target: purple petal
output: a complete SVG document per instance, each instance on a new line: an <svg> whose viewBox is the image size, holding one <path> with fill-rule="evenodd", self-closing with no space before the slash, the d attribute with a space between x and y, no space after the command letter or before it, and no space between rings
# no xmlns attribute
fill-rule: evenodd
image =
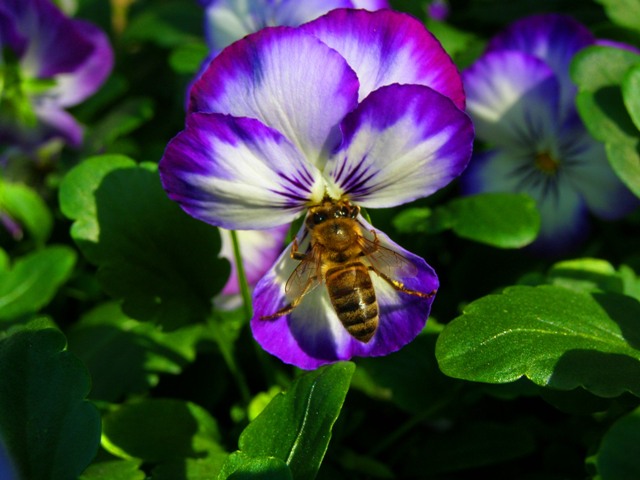
<svg viewBox="0 0 640 480"><path fill-rule="evenodd" d="M35 144L43 142L51 138L61 137L71 146L76 148L81 146L84 132L82 127L71 114L61 108L52 101L46 101L38 103L35 107L36 114L42 125L30 132L24 132L27 136L34 134L29 143Z"/></svg>
<svg viewBox="0 0 640 480"><path fill-rule="evenodd" d="M353 0L351 3L353 4L353 8L360 9L365 9L371 11L373 11L381 9L390 8L390 6L387 0Z"/></svg>
<svg viewBox="0 0 640 480"><path fill-rule="evenodd" d="M34 77L50 78L60 74L76 71L91 53L93 46L90 40L86 38L77 26L77 22L67 17L51 2L47 0L2 0L8 2L5 6L7 11L11 11L18 30L29 42L21 58L21 66Z"/></svg>
<svg viewBox="0 0 640 480"><path fill-rule="evenodd" d="M559 87L552 70L542 61L532 56L517 52L498 52L484 55L462 74L467 94L467 110L473 119L477 135L481 139L497 146L521 147L525 146L533 148L535 143L554 136L561 123L558 112L559 104Z"/></svg>
<svg viewBox="0 0 640 480"><path fill-rule="evenodd" d="M92 44L92 50L84 59L82 63L73 72L58 76L56 88L52 94L56 96L59 104L63 106L72 106L79 103L97 91L107 78L111 72L114 60L112 48L105 33L94 25L78 20L74 22L76 31L81 32L84 38Z"/></svg>
<svg viewBox="0 0 640 480"><path fill-rule="evenodd" d="M584 47L591 45L595 42L595 38L586 27L571 17L557 14L543 14L523 18L513 23L504 31L493 38L488 45L487 51L516 50L533 55L541 59L551 67L557 75L568 78L570 62L575 54Z"/></svg>
<svg viewBox="0 0 640 480"><path fill-rule="evenodd" d="M284 241L289 229L289 225L284 225L266 230L242 230L236 231L242 260L247 282L252 289L271 267L282 252L284 247ZM219 295L215 300L218 307L224 309L229 309L230 303L234 300L239 300L240 289L231 235L228 230L220 229L220 233L222 242L220 256L227 259L231 265L230 277ZM239 301L234 301L235 306L239 306Z"/></svg>
<svg viewBox="0 0 640 480"><path fill-rule="evenodd" d="M356 72L360 83L359 99L362 99L375 89L393 83L426 85L448 97L460 108L464 108L464 93L461 80L456 67L435 37L416 19L406 14L385 10L370 12L359 10L339 9L304 25L300 28L314 35L341 54Z"/></svg>
<svg viewBox="0 0 640 480"><path fill-rule="evenodd" d="M339 142L339 132L338 125L346 113L357 105L358 78L341 56L314 37L299 30L286 27L275 27L262 30L231 45L213 60L202 76L191 88L190 111L223 113L254 118L279 131L303 153L309 162L321 167L329 153Z"/></svg>
<svg viewBox="0 0 640 480"><path fill-rule="evenodd" d="M544 61L554 72L558 79L561 90L560 100L564 111L573 106L576 89L570 78L569 71L569 66L573 57L579 50L595 43L596 39L587 28L571 17L557 14L542 14L524 18L511 24L509 28L492 39L487 50L492 52L508 50L515 50L532 55Z"/></svg>
<svg viewBox="0 0 640 480"><path fill-rule="evenodd" d="M355 356L381 356L396 351L414 339L423 328L427 320L434 297L424 298L400 292L375 273L370 273L376 294L380 313L377 331L368 343L361 342L350 335L339 320L330 302L326 287L322 284L305 295L299 305L289 314L273 319L264 319L260 317L272 314L289 303L292 299L287 299L284 292L284 285L298 263L290 258L290 247L281 256L273 268L258 284L254 293L254 315L251 325L255 339L268 352L278 357L284 362L306 369L312 369L327 363L349 359ZM400 254L417 268L416 276L398 275L395 279L404 283L406 288L426 293L436 292L439 280L432 268L421 258L401 248L380 231L375 230L382 245ZM372 240L371 227L362 220L364 227L363 234ZM308 244L308 238L301 244L302 252Z"/></svg>
<svg viewBox="0 0 640 480"><path fill-rule="evenodd" d="M364 99L357 109L348 115L342 124L344 139L340 148L330 160L325 170L335 185L328 187L330 193L335 190L334 197L345 195L354 202L370 208L381 208L394 206L427 196L446 185L463 171L470 159L473 142L473 126L468 116L460 110L446 97L427 87L415 85L391 85L377 90Z"/></svg>
<svg viewBox="0 0 640 480"><path fill-rule="evenodd" d="M296 148L278 132L253 119L232 117L227 115L194 113L187 117L186 129L180 133L169 143L159 166L163 185L169 196L191 215L203 221L229 229L265 229L290 222L302 212L307 202L313 198L321 199L324 193L324 184L318 171L304 159Z"/></svg>

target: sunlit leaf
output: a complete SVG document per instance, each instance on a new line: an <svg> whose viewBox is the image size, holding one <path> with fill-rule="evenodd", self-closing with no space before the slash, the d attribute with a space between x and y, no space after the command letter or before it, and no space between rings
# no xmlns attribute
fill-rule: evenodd
<svg viewBox="0 0 640 480"><path fill-rule="evenodd" d="M60 202L63 213L75 221L71 230L71 235L90 262L99 266L98 277L104 289L115 298L123 299L123 312L138 320L159 322L167 328L175 328L190 322L201 321L209 316L211 311L211 300L227 281L229 269L228 262L218 259L220 239L217 229L191 218L169 199L161 186L156 166L152 164L138 165L127 157L107 155L86 160L66 175L60 190Z"/></svg>
<svg viewBox="0 0 640 480"><path fill-rule="evenodd" d="M339 415L346 395L355 366L349 362L341 362L303 374L294 381L286 392L277 395L256 419L248 425L241 435L239 441L240 453L255 458L273 457L287 464L294 478L314 479L324 457L330 439L332 427Z"/></svg>
<svg viewBox="0 0 640 480"><path fill-rule="evenodd" d="M632 29L640 30L640 4L635 0L595 0L604 6L608 17L615 23L621 26Z"/></svg>
<svg viewBox="0 0 640 480"><path fill-rule="evenodd" d="M251 456L239 451L231 454L228 458L217 478L219 480L232 479L243 480L241 479L262 480L294 480L291 470L287 465L284 460L275 457L267 456Z"/></svg>
<svg viewBox="0 0 640 480"><path fill-rule="evenodd" d="M593 46L584 49L576 55L571 65L571 76L578 86L579 91L576 97L576 105L586 127L595 138L605 143L608 158L611 165L620 178L636 195L640 197L640 134L630 115L625 104L621 87L626 76L631 69L640 64L640 55L630 50L601 46ZM633 94L626 104L633 103Z"/></svg>
<svg viewBox="0 0 640 480"><path fill-rule="evenodd" d="M630 297L607 293L586 294L551 286L534 287L511 287L499 295L490 295L473 302L464 309L464 314L447 325L437 341L436 356L443 372L451 376L468 380L495 383L511 382L525 376L538 385L567 390L582 387L598 396L609 397L619 395L626 391L640 396L640 325L637 320L640 316L640 302Z"/></svg>
<svg viewBox="0 0 640 480"><path fill-rule="evenodd" d="M85 369L79 360L65 349L65 339L61 332L52 328L40 329L41 323L33 322L0 341L0 430L24 479L35 480L45 479L49 480L77 478L90 462L98 449L100 437L100 417L96 408L85 399L90 387L90 380Z"/></svg>
<svg viewBox="0 0 640 480"><path fill-rule="evenodd" d="M76 261L76 254L71 248L64 246L50 246L20 258L16 260L12 266L0 262L0 321L12 319L25 314L37 312L49 303L60 287L69 277Z"/></svg>
<svg viewBox="0 0 640 480"><path fill-rule="evenodd" d="M53 224L53 217L48 207L42 198L32 189L26 185L6 182L0 178L0 212L5 212L25 230L30 233L38 245L46 242L50 235Z"/></svg>
<svg viewBox="0 0 640 480"><path fill-rule="evenodd" d="M487 193L457 198L446 204L433 209L417 208L405 210L394 219L394 226L402 233L437 233L449 228L460 237L502 248L518 248L529 244L536 238L540 225L540 217L533 199L527 195L506 193Z"/></svg>

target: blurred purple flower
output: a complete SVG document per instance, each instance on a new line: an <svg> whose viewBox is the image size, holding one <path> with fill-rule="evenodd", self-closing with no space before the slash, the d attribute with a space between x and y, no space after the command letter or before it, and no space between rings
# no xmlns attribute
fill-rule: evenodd
<svg viewBox="0 0 640 480"><path fill-rule="evenodd" d="M75 148L82 142L82 128L65 109L78 104L96 91L109 75L113 64L113 54L107 37L100 29L86 21L68 18L49 0L3 0L0 4L0 147L14 147L28 151L53 138L59 138Z"/></svg>
<svg viewBox="0 0 640 480"><path fill-rule="evenodd" d="M388 10L369 12L362 10L338 9L299 27L269 27L235 42L214 59L192 89L186 128L169 143L159 166L164 189L187 213L205 222L228 229L265 229L290 223L313 207L328 202L346 202L371 209L391 207L425 197L446 185L463 171L471 155L473 128L464 110L465 99L458 70L435 38L415 18ZM379 325L370 341L360 341L349 334L336 315L324 286L304 293L297 308L276 318L265 319L289 304L293 296L285 291L287 280L300 262L291 258L289 246L257 285L253 294L254 316L251 322L254 336L263 348L286 362L308 369L355 356L381 356L400 349L423 329L434 297L426 294L438 289L437 276L424 260L403 249L360 217L361 235L402 256L412 265L396 279L410 289L425 292L425 296L410 296L373 272L371 276L379 307ZM298 236L300 252L306 252L310 242L304 226Z"/></svg>
<svg viewBox="0 0 640 480"><path fill-rule="evenodd" d="M547 14L529 17L518 21L491 40L485 53L462 74L467 96L467 109L474 122L478 138L487 143L490 149L475 154L462 178L463 191L468 194L487 192L525 192L536 200L541 216L541 230L531 249L541 254L554 255L565 253L578 245L586 238L589 226L589 213L606 220L617 219L627 214L638 205L638 201L620 181L609 165L603 145L590 137L578 115L575 105L576 88L569 76L569 64L578 51L597 42L593 35L581 24L569 17L555 14Z"/></svg>

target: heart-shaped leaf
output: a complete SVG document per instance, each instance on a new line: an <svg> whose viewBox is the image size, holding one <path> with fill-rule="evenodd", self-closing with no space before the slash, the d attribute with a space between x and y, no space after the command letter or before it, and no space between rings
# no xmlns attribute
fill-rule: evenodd
<svg viewBox="0 0 640 480"><path fill-rule="evenodd" d="M138 320L157 322L170 329L192 322L201 321L211 313L211 300L226 282L229 272L228 262L218 259L220 239L217 229L191 218L169 199L161 186L156 166L152 164L138 165L130 159L120 156L102 156L86 160L67 174L60 188L60 202L63 213L75 221L70 233L87 258L99 267L98 277L105 290L115 298L123 299L123 312Z"/></svg>
<svg viewBox="0 0 640 480"><path fill-rule="evenodd" d="M33 480L64 480L77 477L87 466L97 452L100 439L100 416L96 408L85 399L89 390L90 380L84 367L76 357L65 349L65 339L61 332L52 328L42 328L42 322L34 321L0 341L0 435L5 439L11 455L16 462L23 478Z"/></svg>

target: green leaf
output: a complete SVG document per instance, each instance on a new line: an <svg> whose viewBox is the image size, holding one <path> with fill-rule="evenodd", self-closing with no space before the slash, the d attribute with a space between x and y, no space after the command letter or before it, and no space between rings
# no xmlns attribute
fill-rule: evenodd
<svg viewBox="0 0 640 480"><path fill-rule="evenodd" d="M635 30L640 30L640 3L636 0L595 0L604 6L607 16L615 23L621 26Z"/></svg>
<svg viewBox="0 0 640 480"><path fill-rule="evenodd" d="M286 463L291 470L293 477L312 480L316 475L321 464L330 440L332 427L339 415L355 368L354 363L342 362L305 373L296 379L285 393L278 394L256 419L247 426L240 436L239 446L242 453L255 458L274 457Z"/></svg>
<svg viewBox="0 0 640 480"><path fill-rule="evenodd" d="M640 407L636 409L615 422L602 438L598 451L593 459L599 474L598 478L605 480L629 479L640 478Z"/></svg>
<svg viewBox="0 0 640 480"><path fill-rule="evenodd" d="M640 328L637 320L640 316L640 302L630 297L608 293L594 293L590 295L552 286L507 288L501 295L489 295L471 303L464 310L464 314L447 325L439 337L436 347L436 354L440 367L445 374L462 379L492 383L511 382L525 376L538 385L569 391L580 386L601 397L613 397L627 391L640 396Z"/></svg>
<svg viewBox="0 0 640 480"><path fill-rule="evenodd" d="M631 191L640 197L640 134L627 109L621 88L627 75L635 66L640 64L640 55L628 50L601 46L593 46L584 49L575 56L571 65L571 76L578 86L579 91L576 97L576 106L585 125L593 137L604 143L610 164L619 177ZM627 104L633 104L636 94L627 94Z"/></svg>
<svg viewBox="0 0 640 480"><path fill-rule="evenodd" d="M65 246L51 246L17 259L12 268L0 261L0 321L13 319L19 316L36 312L49 303L60 287L69 277L76 261L76 255L73 250Z"/></svg>
<svg viewBox="0 0 640 480"><path fill-rule="evenodd" d="M89 130L84 147L87 152L98 152L103 151L113 144L115 140L130 133L138 128L153 117L154 113L154 103L152 99L144 97L130 97L115 107Z"/></svg>
<svg viewBox="0 0 640 480"><path fill-rule="evenodd" d="M457 198L447 204L433 209L418 208L405 210L394 219L394 226L402 233L416 233L420 232L437 233L446 229L452 229L454 233L461 237L501 248L519 248L532 242L536 237L539 230L540 218L534 200L527 195L506 193L487 193L472 196Z"/></svg>
<svg viewBox="0 0 640 480"><path fill-rule="evenodd" d="M182 44L172 51L169 60L170 65L176 73L192 75L199 71L202 63L209 53L209 49L205 43L201 41L196 42L191 42Z"/></svg>
<svg viewBox="0 0 640 480"><path fill-rule="evenodd" d="M53 218L51 213L45 202L36 192L26 185L10 183L4 182L0 177L0 212L5 212L9 215L33 236L36 243L43 244L46 242L50 235L53 224Z"/></svg>
<svg viewBox="0 0 640 480"><path fill-rule="evenodd" d="M176 47L183 43L193 42L200 34L200 26L202 19L202 10L195 5L186 4L181 1L170 1L148 6L149 8L142 9L140 14L132 18L123 36L123 42L134 42L147 41L152 42L162 47Z"/></svg>
<svg viewBox="0 0 640 480"><path fill-rule="evenodd" d="M38 329L39 323L34 321L0 342L0 436L4 437L13 457L17 462L23 478L33 480L45 479L49 480L77 478L92 460L99 446L100 434L100 417L96 408L85 399L89 389L89 376L80 361L65 349L65 339L61 332L52 328Z"/></svg>
<svg viewBox="0 0 640 480"><path fill-rule="evenodd" d="M229 457L218 476L218 480L222 480L226 479L233 480L292 480L299 477L294 477L290 469L284 461L278 458L265 456L261 457L250 456L242 452L234 452Z"/></svg>
<svg viewBox="0 0 640 480"><path fill-rule="evenodd" d="M141 461L137 460L108 460L90 465L79 478L79 480L144 480L146 477L145 473L139 469Z"/></svg>
<svg viewBox="0 0 640 480"><path fill-rule="evenodd" d="M635 65L627 70L622 82L622 90L623 100L627 110L637 129L640 129L640 65Z"/></svg>
<svg viewBox="0 0 640 480"><path fill-rule="evenodd" d="M97 307L82 317L79 322L73 325L67 334L70 351L74 352L84 362L91 374L92 382L91 399L114 402L129 394L141 394L157 384L160 373L178 374L186 364L194 360L196 353L196 344L202 336L203 327L197 326L185 327L166 334L154 324L139 322L125 315L117 303L109 303Z"/></svg>
<svg viewBox="0 0 640 480"><path fill-rule="evenodd" d="M194 219L183 212L176 203L170 200L161 186L155 164L138 165L126 157L105 155L86 160L67 174L61 184L60 201L62 212L69 218L75 220L71 230L71 235L89 261L98 266L98 278L105 291L117 299L123 299L123 311L136 320L158 322L168 329L174 329L187 323L201 321L210 315L212 298L219 292L229 275L228 261L218 259L220 239L217 229Z"/></svg>
<svg viewBox="0 0 640 480"><path fill-rule="evenodd" d="M172 461L163 463L154 468L152 474L153 480L210 480L215 479L221 470L223 465L229 456L225 451L221 453L203 458L188 458L177 461Z"/></svg>
<svg viewBox="0 0 640 480"><path fill-rule="evenodd" d="M190 402L170 399L144 399L129 402L118 406L103 417L103 447L112 454L125 459L135 458L154 463L159 463L188 458L199 458L222 453L223 449L219 445L220 435L216 421L201 407Z"/></svg>
<svg viewBox="0 0 640 480"><path fill-rule="evenodd" d="M581 292L604 291L616 293L623 293L624 289L623 281L620 275L610 263L601 259L587 258L562 261L553 265L548 274L548 280L550 284L570 289Z"/></svg>

